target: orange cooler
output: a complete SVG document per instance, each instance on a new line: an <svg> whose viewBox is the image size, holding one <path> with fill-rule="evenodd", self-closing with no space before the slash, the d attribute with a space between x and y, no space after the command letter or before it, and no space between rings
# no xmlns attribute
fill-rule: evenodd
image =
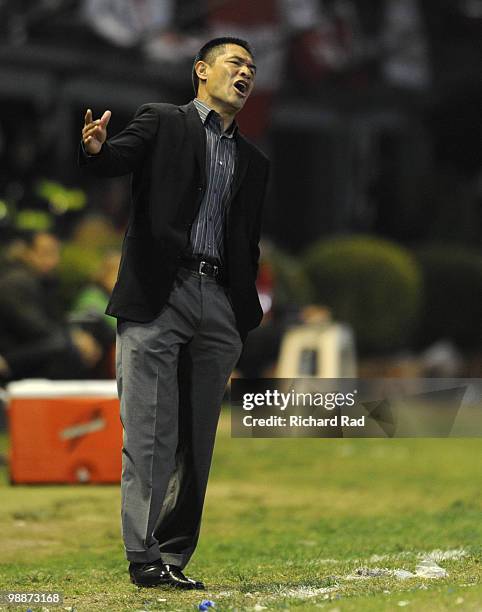
<svg viewBox="0 0 482 612"><path fill-rule="evenodd" d="M115 381L70 381L24 380L12 383L8 387L9 399L7 413L10 441L10 478L12 483L120 483L121 470L122 429Z"/></svg>

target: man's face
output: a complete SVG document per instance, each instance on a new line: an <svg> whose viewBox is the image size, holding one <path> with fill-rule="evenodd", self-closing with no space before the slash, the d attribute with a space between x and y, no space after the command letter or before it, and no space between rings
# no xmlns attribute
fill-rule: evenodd
<svg viewBox="0 0 482 612"><path fill-rule="evenodd" d="M53 272L58 266L60 258L60 244L56 237L47 233L40 233L35 238L33 243L29 248L27 252L27 257L30 264L41 276L47 276Z"/></svg>
<svg viewBox="0 0 482 612"><path fill-rule="evenodd" d="M247 50L237 44L226 44L220 48L221 52L211 63L203 62L198 62L196 68L198 75L205 85L205 91L209 98L237 112L242 109L253 88L256 71L256 67L251 56Z"/></svg>

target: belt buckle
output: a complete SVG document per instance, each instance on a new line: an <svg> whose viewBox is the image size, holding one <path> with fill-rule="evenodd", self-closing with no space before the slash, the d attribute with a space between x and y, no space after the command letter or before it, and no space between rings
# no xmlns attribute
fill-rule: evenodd
<svg viewBox="0 0 482 612"><path fill-rule="evenodd" d="M218 273L218 266L206 261L200 261L199 264L198 270L199 274L209 276L209 274L208 273L203 271L203 266L207 264L211 266L213 269L213 276L216 277Z"/></svg>

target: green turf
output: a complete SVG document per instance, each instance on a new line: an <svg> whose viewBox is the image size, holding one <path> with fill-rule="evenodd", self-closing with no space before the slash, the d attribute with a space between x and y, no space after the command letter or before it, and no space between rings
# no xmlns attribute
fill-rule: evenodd
<svg viewBox="0 0 482 612"><path fill-rule="evenodd" d="M63 591L66 600L61 608L45 605L50 612L72 606L78 611L133 612L143 610L194 610L203 598L215 601L217 610L293 609L338 611L433 610L482 610L482 589L480 578L482 439L382 440L230 439L228 413L222 414L199 546L186 572L207 582L207 592L180 592L163 589L140 589L130 584L120 536L119 488L114 486L9 487L5 468L0 474L0 590ZM414 570L421 555L438 549L450 557L437 562L450 574L444 579L411 578L404 581L390 576L349 579L360 567ZM0 453L6 452L6 436L0 439ZM0 609L27 610L27 605ZM31 606L33 612L43 608Z"/></svg>

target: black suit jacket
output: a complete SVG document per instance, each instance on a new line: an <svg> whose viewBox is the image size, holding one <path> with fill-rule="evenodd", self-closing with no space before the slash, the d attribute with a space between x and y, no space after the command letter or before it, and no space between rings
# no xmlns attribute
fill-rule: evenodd
<svg viewBox="0 0 482 612"><path fill-rule="evenodd" d="M188 243L190 229L199 209L206 187L206 145L205 130L194 103L182 106L163 103L149 103L140 107L132 120L123 131L106 141L98 155L88 157L80 147L79 163L101 177L116 176L132 173L132 206L128 225L124 239L118 278L105 313L119 318L146 323L158 316L170 293L180 262L181 253ZM269 172L269 159L237 131L237 157L232 187L232 195L226 217L225 236L225 256L226 278L239 332L243 340L249 330L259 325L262 315L255 283L258 265L261 214Z"/></svg>

